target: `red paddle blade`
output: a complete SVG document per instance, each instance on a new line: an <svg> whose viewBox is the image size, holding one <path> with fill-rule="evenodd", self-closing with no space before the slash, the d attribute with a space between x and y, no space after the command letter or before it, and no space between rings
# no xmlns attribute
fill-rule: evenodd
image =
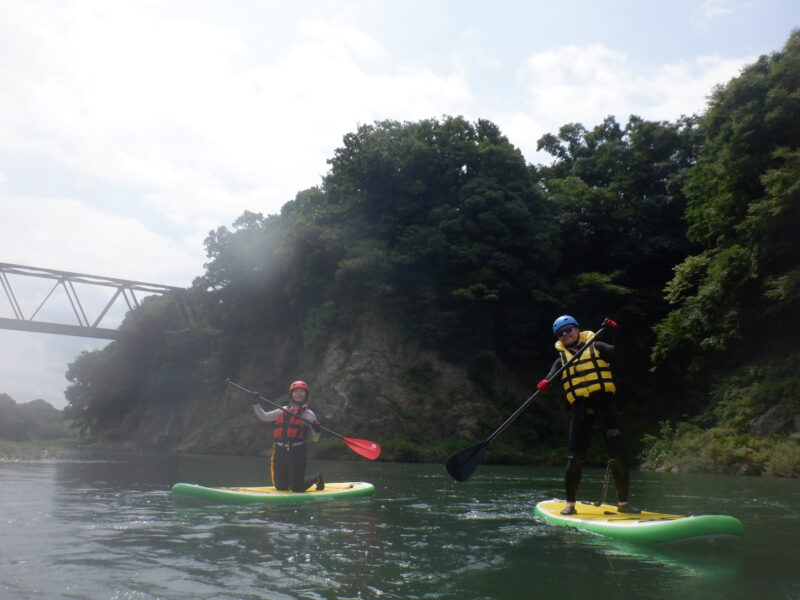
<svg viewBox="0 0 800 600"><path fill-rule="evenodd" d="M350 438L343 438L344 443L352 450L358 454L370 460L374 460L379 457L381 450L380 446L373 442L366 440Z"/></svg>

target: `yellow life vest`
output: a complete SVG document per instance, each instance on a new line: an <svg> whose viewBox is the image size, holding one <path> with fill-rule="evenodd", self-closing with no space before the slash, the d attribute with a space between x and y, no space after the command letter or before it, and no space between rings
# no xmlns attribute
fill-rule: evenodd
<svg viewBox="0 0 800 600"><path fill-rule="evenodd" d="M604 392L615 393L616 389L613 379L610 364L601 358L595 346L591 345L583 351L578 359L562 372L562 380L567 399L571 405L578 397L588 397L593 393L600 391ZM562 366L572 358L573 354L565 347L559 339L555 345L561 359ZM581 331L580 336L581 345L594 338L594 333L590 331Z"/></svg>

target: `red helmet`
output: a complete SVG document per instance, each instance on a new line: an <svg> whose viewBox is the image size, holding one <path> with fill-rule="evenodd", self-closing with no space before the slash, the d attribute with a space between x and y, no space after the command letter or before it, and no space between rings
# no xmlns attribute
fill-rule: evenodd
<svg viewBox="0 0 800 600"><path fill-rule="evenodd" d="M308 392L310 392L310 389L307 383L299 380L292 383L289 388L289 390L290 394L293 390L298 389L304 389Z"/></svg>

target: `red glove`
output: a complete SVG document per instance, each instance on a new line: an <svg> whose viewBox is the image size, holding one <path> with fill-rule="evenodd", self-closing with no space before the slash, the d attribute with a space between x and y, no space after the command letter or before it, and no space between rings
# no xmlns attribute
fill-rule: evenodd
<svg viewBox="0 0 800 600"><path fill-rule="evenodd" d="M538 390L542 392L547 392L549 388L549 381L546 379L542 379L537 385L537 390Z"/></svg>
<svg viewBox="0 0 800 600"><path fill-rule="evenodd" d="M617 322L608 318L605 318L602 324L605 327L613 328L617 328L618 326Z"/></svg>

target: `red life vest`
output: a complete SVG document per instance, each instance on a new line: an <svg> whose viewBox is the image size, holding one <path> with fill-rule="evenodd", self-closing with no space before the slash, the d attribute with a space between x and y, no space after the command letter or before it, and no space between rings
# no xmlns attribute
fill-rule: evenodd
<svg viewBox="0 0 800 600"><path fill-rule="evenodd" d="M302 416L306 409L305 404L299 407L295 406L288 409L292 414L291 416L282 410L275 422L273 433L275 442L300 442L305 440L309 424L297 417Z"/></svg>

